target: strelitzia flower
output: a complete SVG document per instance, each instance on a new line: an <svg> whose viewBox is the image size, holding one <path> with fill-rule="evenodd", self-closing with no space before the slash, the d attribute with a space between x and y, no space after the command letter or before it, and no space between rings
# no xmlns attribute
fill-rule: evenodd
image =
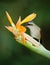
<svg viewBox="0 0 50 65"><path fill-rule="evenodd" d="M37 16L35 15L37 14L33 13L28 16L23 20L21 22L21 17L19 17L19 19L16 24L17 25L14 24L12 19L8 13L6 10L6 15L9 21L12 26L5 26L7 29L15 35L15 37L19 38L20 36L20 40L21 38L25 45L26 41L26 37L24 33L26 32L26 28L21 24L26 23L31 21ZM27 37L28 37L28 36L27 35Z"/></svg>
<svg viewBox="0 0 50 65"><path fill-rule="evenodd" d="M33 38L27 34L24 32L26 32L26 28L21 24L26 23L33 20L36 16L36 15L37 14L33 13L28 16L23 20L21 22L21 17L19 17L19 19L16 24L16 26L14 23L12 19L6 10L6 15L11 25L12 26L5 26L9 31L13 33L16 39L16 41L17 41L26 47L35 52L41 55L50 59L50 51L49 51L46 49L45 48L42 44L39 43L41 42L38 42Z"/></svg>

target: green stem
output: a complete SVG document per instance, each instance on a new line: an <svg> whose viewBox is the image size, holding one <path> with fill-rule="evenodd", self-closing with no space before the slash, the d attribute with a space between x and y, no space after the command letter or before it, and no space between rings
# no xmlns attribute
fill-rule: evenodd
<svg viewBox="0 0 50 65"><path fill-rule="evenodd" d="M44 47L44 46L40 44L41 45L37 47L32 45L32 43L28 41L27 42L26 44L23 44L22 41L16 40L17 41L26 47L35 52L45 57L50 59L50 51L49 51L45 48Z"/></svg>
<svg viewBox="0 0 50 65"><path fill-rule="evenodd" d="M26 47L35 52L45 57L50 58L50 51L49 51L45 48L44 47L44 46L40 44L40 46L38 47L34 47L36 46L29 45L29 41L26 46Z"/></svg>

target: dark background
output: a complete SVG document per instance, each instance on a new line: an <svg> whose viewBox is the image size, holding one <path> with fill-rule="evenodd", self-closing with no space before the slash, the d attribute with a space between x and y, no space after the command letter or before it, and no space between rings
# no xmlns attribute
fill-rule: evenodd
<svg viewBox="0 0 50 65"><path fill-rule="evenodd" d="M50 65L50 60L39 55L33 52L21 45L16 42L16 39L15 41L13 34L12 36L12 32L11 34L7 29L6 30L4 26L9 25L11 24L9 23L5 14L5 11L8 11L12 18L15 24L17 21L19 16L21 16L23 20L27 15L28 15L34 12L35 13L37 14L36 20L35 18L34 21L42 30L42 41L43 39L42 43L45 47L46 48L49 50L50 50L50 1L48 0L0 0L0 65Z"/></svg>

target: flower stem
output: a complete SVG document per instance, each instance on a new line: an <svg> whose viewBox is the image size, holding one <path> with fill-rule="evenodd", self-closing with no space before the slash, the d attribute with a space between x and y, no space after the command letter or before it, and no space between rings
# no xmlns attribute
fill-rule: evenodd
<svg viewBox="0 0 50 65"><path fill-rule="evenodd" d="M35 52L49 59L50 59L50 51L45 48L41 43L40 46L36 47L38 46L31 45L33 44L31 42L27 40L25 45L22 41L16 39L16 41L17 41L21 44L28 48L34 52Z"/></svg>
<svg viewBox="0 0 50 65"><path fill-rule="evenodd" d="M39 44L41 45L38 47L36 47L28 44L31 44L29 41L26 46L26 47L35 52L41 55L50 59L50 51L46 49L43 45Z"/></svg>

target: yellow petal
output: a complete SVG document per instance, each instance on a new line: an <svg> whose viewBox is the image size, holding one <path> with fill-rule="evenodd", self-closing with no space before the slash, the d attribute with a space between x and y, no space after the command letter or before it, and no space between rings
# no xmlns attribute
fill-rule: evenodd
<svg viewBox="0 0 50 65"><path fill-rule="evenodd" d="M10 23L14 28L15 26L15 25L12 20L12 19L6 10L6 15Z"/></svg>
<svg viewBox="0 0 50 65"><path fill-rule="evenodd" d="M22 24L33 20L36 16L36 15L37 14L33 13L31 14L24 19L21 23Z"/></svg>

